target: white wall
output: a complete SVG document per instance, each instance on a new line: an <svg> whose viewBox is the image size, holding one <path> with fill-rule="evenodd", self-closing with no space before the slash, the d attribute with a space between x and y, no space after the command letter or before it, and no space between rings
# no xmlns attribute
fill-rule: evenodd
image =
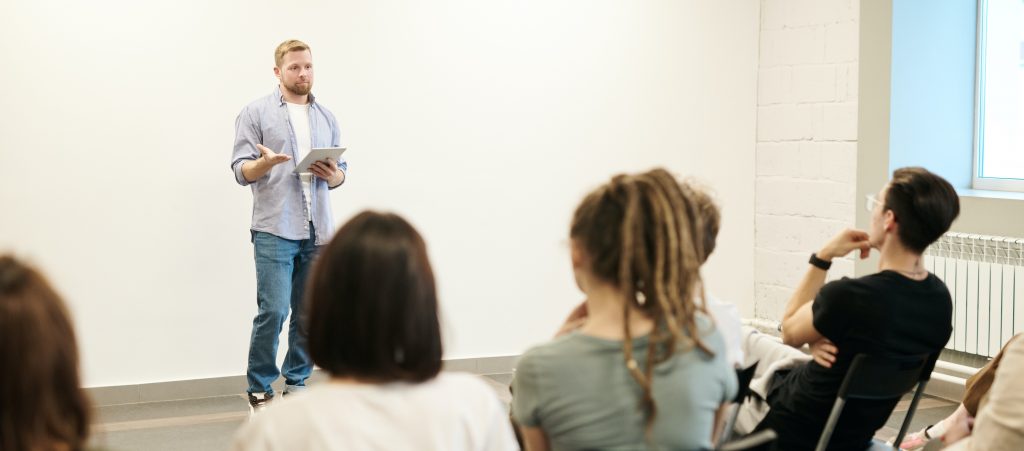
<svg viewBox="0 0 1024 451"><path fill-rule="evenodd" d="M516 354L547 337L571 305L580 300L569 271L566 236L570 214L581 195L613 174L663 165L680 175L697 175L715 188L724 207L724 229L706 275L713 291L750 311L753 294L754 139L759 4L743 0L707 2L577 0L512 2L383 0L318 2L160 2L44 0L0 3L0 49L5 56L0 111L0 249L28 257L46 270L73 308L83 355L86 385L103 386L243 374L254 302L255 280L248 230L252 195L234 182L228 166L235 118L242 105L273 90L272 50L284 38L301 38L313 46L317 97L339 116L351 168L348 183L332 196L338 224L365 207L392 210L407 216L427 238L438 279L446 328L447 359Z"/></svg>
<svg viewBox="0 0 1024 451"><path fill-rule="evenodd" d="M755 312L757 318L780 321L787 301L806 269L808 257L841 229L854 226L856 208L862 208L856 197L857 151L859 0L761 0L760 53L757 98ZM830 279L853 275L853 261L838 258L829 274Z"/></svg>

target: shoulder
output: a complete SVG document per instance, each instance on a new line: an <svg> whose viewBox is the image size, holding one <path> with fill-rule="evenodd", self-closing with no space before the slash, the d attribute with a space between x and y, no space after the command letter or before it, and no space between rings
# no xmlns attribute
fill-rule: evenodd
<svg viewBox="0 0 1024 451"><path fill-rule="evenodd" d="M245 105L241 110L239 114L240 117L244 117L253 120L258 120L260 117L262 112L273 106L273 95L271 94L256 99Z"/></svg>
<svg viewBox="0 0 1024 451"><path fill-rule="evenodd" d="M243 111L257 111L265 109L280 102L280 97L277 97L274 92L255 99L248 104L243 109Z"/></svg>
<svg viewBox="0 0 1024 451"><path fill-rule="evenodd" d="M485 381L483 376L458 372L442 372L428 383L435 392L430 398L441 399L457 410L464 410L482 414L501 410L497 392Z"/></svg>
<svg viewBox="0 0 1024 451"><path fill-rule="evenodd" d="M545 343L531 347L520 357L519 364L542 362L552 360L557 360L570 355L575 355L584 350L586 338L579 331L575 331L553 339Z"/></svg>
<svg viewBox="0 0 1024 451"><path fill-rule="evenodd" d="M863 287L869 286L874 283L873 279L869 279L875 274L872 275L856 278L843 277L839 279L830 281L824 284L819 293L828 294L836 294L853 290L859 289Z"/></svg>
<svg viewBox="0 0 1024 451"><path fill-rule="evenodd" d="M591 340L601 340L596 338L589 338L578 332L572 332L545 343L531 347L521 356L516 365L516 376L539 377L537 373L546 373L575 365L592 353L594 347L601 343L591 343Z"/></svg>
<svg viewBox="0 0 1024 451"><path fill-rule="evenodd" d="M873 298L873 296L864 296L870 295L884 288L888 283L885 277L876 273L861 277L855 278L843 277L839 279L828 282L822 286L815 298L815 303L827 302L839 299L846 299L851 297L866 298Z"/></svg>
<svg viewBox="0 0 1024 451"><path fill-rule="evenodd" d="M717 354L724 352L726 347L725 340L720 327L716 327L715 320L709 315L698 312L695 316L695 322L702 342L713 352Z"/></svg>

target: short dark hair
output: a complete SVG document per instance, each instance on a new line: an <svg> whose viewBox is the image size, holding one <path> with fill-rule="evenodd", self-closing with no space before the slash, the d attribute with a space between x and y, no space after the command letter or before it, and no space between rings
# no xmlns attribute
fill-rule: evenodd
<svg viewBox="0 0 1024 451"><path fill-rule="evenodd" d="M441 371L442 347L435 284L424 241L414 227L398 215L367 211L359 214L345 224L322 252L314 269L307 294L309 349L313 361L334 376L350 377L380 383L397 381L420 382L431 379Z"/></svg>
<svg viewBox="0 0 1024 451"><path fill-rule="evenodd" d="M65 448L76 451L85 447L89 431L90 403L80 384L78 351L73 326L63 301L41 273L11 256L0 256L0 370L0 450Z"/></svg>
<svg viewBox="0 0 1024 451"><path fill-rule="evenodd" d="M884 199L884 208L893 211L898 226L898 238L910 250L922 254L926 248L945 233L959 214L959 197L950 183L941 177L921 167L903 167L894 171Z"/></svg>

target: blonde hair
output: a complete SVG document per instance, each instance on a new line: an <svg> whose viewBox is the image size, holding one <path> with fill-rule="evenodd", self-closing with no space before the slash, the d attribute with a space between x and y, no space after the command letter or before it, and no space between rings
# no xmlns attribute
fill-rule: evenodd
<svg viewBox="0 0 1024 451"><path fill-rule="evenodd" d="M290 52L295 51L311 51L309 46L303 42L298 40L286 40L277 47L275 51L275 67L281 67L285 55Z"/></svg>

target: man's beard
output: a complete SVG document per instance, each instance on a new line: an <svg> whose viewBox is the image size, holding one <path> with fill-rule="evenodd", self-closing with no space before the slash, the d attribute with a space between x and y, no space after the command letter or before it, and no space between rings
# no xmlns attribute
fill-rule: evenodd
<svg viewBox="0 0 1024 451"><path fill-rule="evenodd" d="M309 94L313 83L309 82L304 85L300 85L296 83L292 85L285 85L286 90L293 94L298 95L305 95Z"/></svg>

